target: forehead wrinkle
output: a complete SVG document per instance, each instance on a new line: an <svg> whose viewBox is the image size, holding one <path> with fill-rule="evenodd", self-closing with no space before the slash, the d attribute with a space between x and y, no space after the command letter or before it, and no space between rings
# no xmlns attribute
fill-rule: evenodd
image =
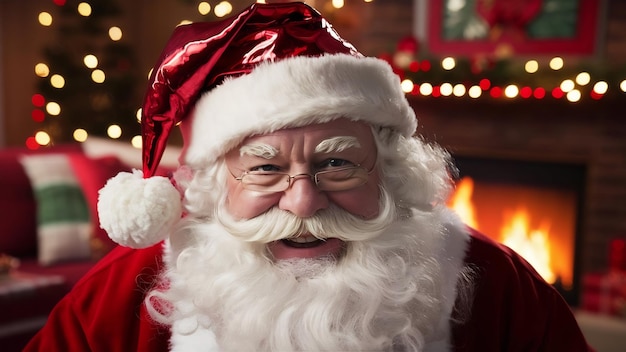
<svg viewBox="0 0 626 352"><path fill-rule="evenodd" d="M277 156L279 152L277 148L271 145L263 143L253 143L247 144L242 146L239 150L241 156L247 155L256 157L260 157L266 159L271 159Z"/></svg>
<svg viewBox="0 0 626 352"><path fill-rule="evenodd" d="M323 153L340 152L350 148L360 148L361 146L357 138L352 136L336 136L321 141L316 147L315 150L316 153Z"/></svg>

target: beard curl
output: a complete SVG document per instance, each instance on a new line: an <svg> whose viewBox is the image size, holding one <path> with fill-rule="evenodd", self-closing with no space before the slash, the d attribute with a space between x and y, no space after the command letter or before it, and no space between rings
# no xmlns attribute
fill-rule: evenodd
<svg viewBox="0 0 626 352"><path fill-rule="evenodd" d="M303 218L275 207L260 215L251 219L238 220L234 218L226 211L224 206L217 207L214 219L220 224L233 236L247 242L253 242L265 244L278 240L287 239L309 234L321 240L332 238L337 238L343 241L360 241L372 239L380 235L397 217L397 212L391 196L382 186L378 215L371 219L364 219L350 213L331 203L328 208L320 210L311 217Z"/></svg>

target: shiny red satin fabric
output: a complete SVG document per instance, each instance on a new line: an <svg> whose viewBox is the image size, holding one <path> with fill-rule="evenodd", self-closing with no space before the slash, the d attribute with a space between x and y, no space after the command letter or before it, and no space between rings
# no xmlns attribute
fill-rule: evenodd
<svg viewBox="0 0 626 352"><path fill-rule="evenodd" d="M166 145L171 129L185 119L200 95L222 81L224 77L248 73L260 62L296 56L317 56L327 53L339 53L360 55L352 45L341 38L331 26L316 10L302 3L262 4L256 3L235 16L218 22L196 23L180 26L176 28L156 64L151 75L142 110L143 160L143 173L146 178L154 175Z"/></svg>

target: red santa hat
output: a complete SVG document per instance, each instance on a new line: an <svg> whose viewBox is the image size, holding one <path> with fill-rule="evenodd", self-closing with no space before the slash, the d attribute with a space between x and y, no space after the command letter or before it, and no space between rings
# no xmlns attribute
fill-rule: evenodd
<svg viewBox="0 0 626 352"><path fill-rule="evenodd" d="M110 180L100 192L98 208L101 225L115 242L128 247L143 248L165 239L182 214L181 195L167 178L154 176L172 130L179 123L183 133L184 145L180 162L193 170L207 167L250 135L262 134L285 128L326 122L341 117L390 128L407 137L414 133L416 126L415 116L401 89L399 79L384 60L364 57L350 44L341 38L328 22L314 9L302 3L262 4L256 3L235 16L218 22L189 24L177 27L153 69L142 109L143 172L121 173Z"/></svg>

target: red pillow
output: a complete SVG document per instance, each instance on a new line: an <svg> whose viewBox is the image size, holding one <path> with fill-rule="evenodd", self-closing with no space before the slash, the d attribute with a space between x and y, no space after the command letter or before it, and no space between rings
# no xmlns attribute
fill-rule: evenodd
<svg viewBox="0 0 626 352"><path fill-rule="evenodd" d="M95 158L90 158L83 154L70 154L69 159L77 179L80 184L89 207L94 229L94 238L98 241L93 244L92 249L95 253L96 258L107 252L115 246L115 243L110 239L105 231L100 228L97 210L98 192L110 178L123 171L130 171L130 168L124 164L116 157L110 156ZM96 248L101 245L103 248Z"/></svg>

